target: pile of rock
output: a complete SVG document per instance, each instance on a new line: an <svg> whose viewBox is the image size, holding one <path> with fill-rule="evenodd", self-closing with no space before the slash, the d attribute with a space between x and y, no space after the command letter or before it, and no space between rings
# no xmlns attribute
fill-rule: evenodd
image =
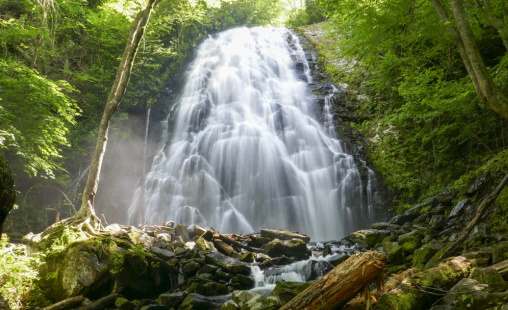
<svg viewBox="0 0 508 310"><path fill-rule="evenodd" d="M266 268L309 258L311 252L307 246L310 238L302 234L285 230L263 230L259 233L247 235L225 235L196 226L191 230L182 225L174 227L166 226L148 226L139 228L114 224L107 227L106 233L96 237L74 241L63 251L49 256L41 268L41 276L44 280L48 296L61 301L47 309L107 309L111 308L126 309L221 309L226 301L225 309L237 309L245 303L263 305L267 309L276 309L281 306L282 302L277 294L282 290L277 288L271 298L245 291L254 287L255 283L251 275L251 263ZM48 241L40 235L32 235L25 238L30 252L41 251ZM282 295L287 299L289 289L284 287ZM246 298L246 294L250 294L251 298ZM288 295L296 295L296 291Z"/></svg>
<svg viewBox="0 0 508 310"><path fill-rule="evenodd" d="M360 248L382 251L388 253L387 274L399 279L397 301L393 302L395 295L381 294L377 305L378 309L393 309L394 305L406 303L412 298L416 300L413 294L410 299L407 292L418 290L424 292L426 303L417 306L413 305L409 309L446 309L502 309L493 307L505 305L503 309L508 309L508 287L505 282L508 278L508 236L492 233L491 218L495 207L487 213L471 233L463 247L463 252L459 253L467 262L468 268L454 275L452 271L438 265L442 260L442 255L459 237L468 223L474 218L478 202L473 202L473 197L484 197L485 193L477 194L481 188L480 183L485 182L485 178L480 178L468 192L459 197L457 192L446 191L394 217L387 222L373 224L372 228L354 232L342 240L341 244L355 244ZM445 278L434 276L437 270L451 273ZM432 304L440 300L439 306Z"/></svg>

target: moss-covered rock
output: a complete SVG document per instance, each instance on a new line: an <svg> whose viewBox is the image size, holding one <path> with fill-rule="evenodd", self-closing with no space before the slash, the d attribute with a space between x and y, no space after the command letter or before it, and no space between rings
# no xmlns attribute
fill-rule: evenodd
<svg viewBox="0 0 508 310"><path fill-rule="evenodd" d="M277 298L272 296L266 297L262 295L255 293L247 291L235 291L232 296L232 300L237 304L239 309L244 310L275 310L280 308L281 304Z"/></svg>
<svg viewBox="0 0 508 310"><path fill-rule="evenodd" d="M489 285L489 292L495 292L504 291L507 287L507 285L500 273L493 268L489 267L485 268L480 267L476 267L471 270L470 278L476 280L480 283Z"/></svg>
<svg viewBox="0 0 508 310"><path fill-rule="evenodd" d="M265 246L264 253L272 257L286 256L293 257L300 259L306 259L310 257L311 251L307 248L306 244L303 240L299 239L284 240L274 239Z"/></svg>
<svg viewBox="0 0 508 310"><path fill-rule="evenodd" d="M178 309L181 310L220 310L225 301L225 298L210 297L199 295L200 294L191 293L185 298L181 304Z"/></svg>
<svg viewBox="0 0 508 310"><path fill-rule="evenodd" d="M362 230L351 233L347 238L353 242L358 244L360 246L366 248L373 248L377 244L382 242L384 238L391 234L391 232L387 230L367 229L369 230Z"/></svg>
<svg viewBox="0 0 508 310"><path fill-rule="evenodd" d="M270 296L277 297L280 301L282 305L286 304L288 302L301 292L311 285L312 283L311 281L306 283L281 281L277 283L274 289L270 294Z"/></svg>
<svg viewBox="0 0 508 310"><path fill-rule="evenodd" d="M384 252L387 253L388 257L387 261L389 264L398 265L403 264L405 256L404 248L397 243L398 242L384 241L382 245L383 247Z"/></svg>
<svg viewBox="0 0 508 310"><path fill-rule="evenodd" d="M404 248L406 255L413 253L415 250L421 246L422 235L417 231L415 230L403 235L399 236L398 240L398 244Z"/></svg>
<svg viewBox="0 0 508 310"><path fill-rule="evenodd" d="M235 274L250 275L251 269L249 265L238 260L227 256L223 254L215 252L205 255L206 262L220 268L224 271L228 273Z"/></svg>
<svg viewBox="0 0 508 310"><path fill-rule="evenodd" d="M495 264L504 260L508 258L508 241L504 241L496 244L492 247L492 260L493 264Z"/></svg>
<svg viewBox="0 0 508 310"><path fill-rule="evenodd" d="M436 240L434 240L422 246L414 251L412 262L412 266L415 268L422 270L426 267L425 266L434 255L443 247L441 243Z"/></svg>

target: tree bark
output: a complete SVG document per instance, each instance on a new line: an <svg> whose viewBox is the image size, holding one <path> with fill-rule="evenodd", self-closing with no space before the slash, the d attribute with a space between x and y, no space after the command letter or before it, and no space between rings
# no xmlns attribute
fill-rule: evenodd
<svg viewBox="0 0 508 310"><path fill-rule="evenodd" d="M98 187L101 168L107 144L109 127L112 116L119 105L125 93L130 77L135 59L139 46L144 34L152 11L159 0L148 0L147 7L138 13L129 34L128 41L119 66L114 84L109 95L102 117L99 128L98 136L86 184L83 192L81 208L72 218L76 220L80 220L93 218L96 222L100 223L100 220L96 217L94 209L94 200Z"/></svg>
<svg viewBox="0 0 508 310"><path fill-rule="evenodd" d="M341 264L336 267L319 280L318 280L283 306L280 310L286 310L311 309L315 310L324 309L336 309L344 305L373 281L382 274L384 267L383 261L387 258L386 254L372 251L361 254L352 256Z"/></svg>
<svg viewBox="0 0 508 310"><path fill-rule="evenodd" d="M397 275L392 276L399 284L388 290L380 297L374 307L379 310L417 310L430 309L434 303L445 295L447 291L461 279L468 276L473 265L465 258L460 256L450 258L442 262L437 266L415 274L410 274L402 278Z"/></svg>
<svg viewBox="0 0 508 310"><path fill-rule="evenodd" d="M506 279L508 276L508 259L507 259L491 266L489 266L495 269L495 270L501 274L502 277Z"/></svg>
<svg viewBox="0 0 508 310"><path fill-rule="evenodd" d="M458 50L479 97L480 101L486 104L493 110L503 118L508 119L508 99L494 83L488 71L482 58L465 11L463 4L463 0L450 0L453 17L453 21L448 15L444 7L439 0L430 0L445 26L451 35L457 46Z"/></svg>

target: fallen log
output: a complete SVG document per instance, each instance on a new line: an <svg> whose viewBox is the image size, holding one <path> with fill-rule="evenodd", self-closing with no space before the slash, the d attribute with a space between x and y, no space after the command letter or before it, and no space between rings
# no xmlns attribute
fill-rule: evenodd
<svg viewBox="0 0 508 310"><path fill-rule="evenodd" d="M494 268L502 277L506 279L508 276L508 259L507 259L491 266L490 267Z"/></svg>
<svg viewBox="0 0 508 310"><path fill-rule="evenodd" d="M450 288L463 278L468 276L473 264L463 256L449 258L440 263L435 267L426 270L406 277L400 281L400 283L386 292L380 297L374 307L380 310L417 310L430 309L434 302L445 296Z"/></svg>
<svg viewBox="0 0 508 310"><path fill-rule="evenodd" d="M373 281L381 275L385 266L383 262L387 257L386 253L381 253L370 251L364 253L353 255L341 264L334 268L322 278L314 283L283 306L280 310L318 309L335 309L345 304Z"/></svg>

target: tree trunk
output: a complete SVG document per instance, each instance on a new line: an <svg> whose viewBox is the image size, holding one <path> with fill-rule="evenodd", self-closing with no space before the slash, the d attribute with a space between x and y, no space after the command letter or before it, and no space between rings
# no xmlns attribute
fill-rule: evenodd
<svg viewBox="0 0 508 310"><path fill-rule="evenodd" d="M497 272L501 274L502 277L506 279L508 276L508 259L507 259L491 266L490 267L494 268Z"/></svg>
<svg viewBox="0 0 508 310"><path fill-rule="evenodd" d="M93 218L96 222L100 223L100 221L95 215L94 206L94 202L99 182L101 167L107 144L109 127L112 116L119 105L125 93L130 77L134 62L140 43L142 39L152 11L159 0L149 0L146 8L138 13L130 32L125 50L119 66L115 81L110 93L101 120L95 150L92 159L90 169L82 198L82 202L80 210L73 216L73 219L80 220Z"/></svg>
<svg viewBox="0 0 508 310"><path fill-rule="evenodd" d="M465 258L460 256L450 258L444 261L437 266L426 270L416 274L411 274L402 278L397 275L392 276L400 283L386 292L376 301L375 308L379 310L411 310L430 309L434 303L439 299L454 285L463 278L468 276L473 264Z"/></svg>
<svg viewBox="0 0 508 310"><path fill-rule="evenodd" d="M464 8L462 0L450 0L454 21L450 19L444 7L439 0L431 0L439 16L455 42L462 59L479 97L480 101L486 104L498 114L508 120L508 99L495 84L489 74L481 56ZM456 26L452 25L456 22Z"/></svg>
<svg viewBox="0 0 508 310"><path fill-rule="evenodd" d="M311 309L315 310L324 309L336 309L344 305L373 281L382 274L384 267L383 261L387 258L386 254L371 251L361 254L352 256L329 272L322 278L314 283L287 303L279 310L286 310Z"/></svg>
<svg viewBox="0 0 508 310"><path fill-rule="evenodd" d="M458 30L463 42L469 59L478 79L479 87L487 100L487 104L496 112L504 118L508 119L508 100L494 83L490 75L489 74L482 58L470 25L463 4L463 0L450 0L452 11L456 21Z"/></svg>

